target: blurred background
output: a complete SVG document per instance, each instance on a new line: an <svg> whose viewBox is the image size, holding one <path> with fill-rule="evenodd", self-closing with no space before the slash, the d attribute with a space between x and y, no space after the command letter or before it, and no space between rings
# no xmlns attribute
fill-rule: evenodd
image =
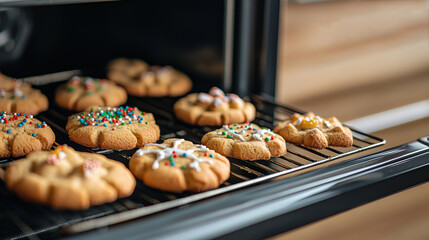
<svg viewBox="0 0 429 240"><path fill-rule="evenodd" d="M395 0L313 1L309 0L293 1L284 0L281 5L279 43L277 102L295 106L304 110L316 112L322 116L335 116L353 126L388 140L385 149L429 135L429 17L428 12L429 0Z"/></svg>
<svg viewBox="0 0 429 240"><path fill-rule="evenodd" d="M375 0L335 1L303 1L282 1L280 18L277 101L309 111L317 112L320 116L337 116L341 121L387 140L384 149L399 145L429 135L429 16L428 12L429 0ZM429 193L429 183L419 186L316 222L273 238L274 239L420 239L428 239L429 208L427 205Z"/></svg>

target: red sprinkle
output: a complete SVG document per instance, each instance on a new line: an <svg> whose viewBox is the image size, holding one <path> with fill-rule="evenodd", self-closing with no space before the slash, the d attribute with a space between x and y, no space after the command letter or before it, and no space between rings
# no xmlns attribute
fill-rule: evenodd
<svg viewBox="0 0 429 240"><path fill-rule="evenodd" d="M169 165L168 162L165 162L165 165L168 166Z"/></svg>
<svg viewBox="0 0 429 240"><path fill-rule="evenodd" d="M45 128L46 126L47 125L42 125L42 128Z"/></svg>
<svg viewBox="0 0 429 240"><path fill-rule="evenodd" d="M274 137L272 135L271 140L274 140Z"/></svg>
<svg viewBox="0 0 429 240"><path fill-rule="evenodd" d="M205 152L204 156L208 156L207 152L206 154Z"/></svg>
<svg viewBox="0 0 429 240"><path fill-rule="evenodd" d="M31 124L33 124L33 122L28 123Z"/></svg>
<svg viewBox="0 0 429 240"><path fill-rule="evenodd" d="M116 128L112 128L112 131L116 130L114 129Z"/></svg>

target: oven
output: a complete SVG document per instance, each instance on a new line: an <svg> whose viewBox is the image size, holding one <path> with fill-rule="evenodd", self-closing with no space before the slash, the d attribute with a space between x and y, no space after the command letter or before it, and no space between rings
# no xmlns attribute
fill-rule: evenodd
<svg viewBox="0 0 429 240"><path fill-rule="evenodd" d="M58 106L53 102L55 89L64 81L75 75L106 77L106 63L117 57L140 58L152 64L170 65L188 74L194 82L193 92L207 91L211 86L220 86L227 92L234 92L255 104L257 111L254 123L269 128L296 113L304 113L304 110L278 103L276 99L280 0L256 1L235 0L215 1L139 1L135 0L105 1L56 0L52 1L6 1L0 1L0 64L2 72L30 83L47 95L50 101L50 108L36 117L52 126L56 136L55 145L66 144L79 151L95 152L128 165L128 161L137 149L120 151L91 149L70 141L65 128L68 116L74 113ZM427 181L429 166L429 138L423 135L414 141L381 151L370 151L385 144L386 140L352 127L354 146L347 148L329 147L323 150L316 150L288 143L286 155L268 160L247 161L231 158L231 177L217 189L199 193L170 193L149 188L139 181L133 194L129 197L83 211L60 211L24 201L7 191L2 180L0 184L0 239L28 238L33 239L143 239L166 238L185 239L234 238L259 239L276 235L381 198ZM161 131L161 139L180 137L198 144L204 134L217 128L192 126L177 119L173 112L173 105L178 98L166 97L158 98L129 96L127 104L154 114ZM4 170L16 158L2 158L0 164Z"/></svg>

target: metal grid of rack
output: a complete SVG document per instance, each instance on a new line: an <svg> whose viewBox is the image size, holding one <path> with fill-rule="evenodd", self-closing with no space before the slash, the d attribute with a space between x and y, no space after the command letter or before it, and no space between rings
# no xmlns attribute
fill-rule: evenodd
<svg viewBox="0 0 429 240"><path fill-rule="evenodd" d="M352 129L354 140L353 146L349 148L336 148L330 147L323 150L315 150L287 143L288 151L286 155L268 160L246 161L230 158L231 166L231 176L219 189L201 193L171 193L159 191L145 186L142 182L137 181L136 189L132 196L124 198L112 203L96 206L84 211L59 211L53 210L48 207L29 203L19 199L7 190L1 181L0 186L0 238L14 238L27 237L38 239L57 237L64 233L75 233L110 225L145 216L169 209L183 206L197 201L273 179L293 172L347 156L379 146L386 142L382 139ZM204 134L217 128L214 127L196 127L177 120L172 112L175 98L142 98L130 97L126 105L135 106L145 111L154 113L157 123L161 129L161 140L168 138L179 137L198 143ZM67 116L73 114L52 104L50 109L36 116L50 125L56 134L56 144L66 144L80 151L86 151L99 153L128 165L128 160L136 150L115 151L109 150L90 149L70 141L64 128L67 120ZM251 100L257 106L257 116L254 122L262 127L272 128L277 122L285 120L295 112L303 112L287 107L278 105L254 95ZM0 166L5 167L15 159L10 158L0 159ZM52 91L46 93L51 100ZM43 89L53 89L56 84Z"/></svg>

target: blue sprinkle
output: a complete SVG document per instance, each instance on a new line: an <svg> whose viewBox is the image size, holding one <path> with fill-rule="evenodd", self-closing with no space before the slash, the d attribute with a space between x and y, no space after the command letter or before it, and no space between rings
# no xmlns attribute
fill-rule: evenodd
<svg viewBox="0 0 429 240"><path fill-rule="evenodd" d="M129 121L129 124L132 124L132 121Z"/></svg>
<svg viewBox="0 0 429 240"><path fill-rule="evenodd" d="M21 122L19 125L18 123L18 127L22 127L22 126Z"/></svg>
<svg viewBox="0 0 429 240"><path fill-rule="evenodd" d="M104 124L104 127L107 127L107 124Z"/></svg>
<svg viewBox="0 0 429 240"><path fill-rule="evenodd" d="M25 99L25 95L22 95L21 98L24 99Z"/></svg>
<svg viewBox="0 0 429 240"><path fill-rule="evenodd" d="M99 126L98 122L97 124L96 122L96 126Z"/></svg>
<svg viewBox="0 0 429 240"><path fill-rule="evenodd" d="M26 117L26 114L23 114L23 117Z"/></svg>
<svg viewBox="0 0 429 240"><path fill-rule="evenodd" d="M142 123L142 120L137 121L140 123Z"/></svg>
<svg viewBox="0 0 429 240"><path fill-rule="evenodd" d="M113 123L112 119L111 121L110 119L109 123Z"/></svg>
<svg viewBox="0 0 429 240"><path fill-rule="evenodd" d="M33 133L32 136L35 137L38 135L35 133Z"/></svg>
<svg viewBox="0 0 429 240"><path fill-rule="evenodd" d="M7 131L8 134L12 132L11 131L9 128Z"/></svg>
<svg viewBox="0 0 429 240"><path fill-rule="evenodd" d="M187 153L183 153L183 157L186 157L187 155Z"/></svg>
<svg viewBox="0 0 429 240"><path fill-rule="evenodd" d="M27 119L23 119L23 122L27 122Z"/></svg>
<svg viewBox="0 0 429 240"><path fill-rule="evenodd" d="M214 157L213 154L208 155L212 158Z"/></svg>
<svg viewBox="0 0 429 240"><path fill-rule="evenodd" d="M175 166L175 163L173 162L169 163L172 165L170 166Z"/></svg>
<svg viewBox="0 0 429 240"><path fill-rule="evenodd" d="M100 119L97 121L100 123L103 121Z"/></svg>
<svg viewBox="0 0 429 240"><path fill-rule="evenodd" d="M41 127L40 123L37 123L37 127L41 128L39 127Z"/></svg>
<svg viewBox="0 0 429 240"><path fill-rule="evenodd" d="M86 122L84 122L84 125L87 126L89 124Z"/></svg>
<svg viewBox="0 0 429 240"><path fill-rule="evenodd" d="M47 123L45 122L44 120L42 123L43 125Z"/></svg>

